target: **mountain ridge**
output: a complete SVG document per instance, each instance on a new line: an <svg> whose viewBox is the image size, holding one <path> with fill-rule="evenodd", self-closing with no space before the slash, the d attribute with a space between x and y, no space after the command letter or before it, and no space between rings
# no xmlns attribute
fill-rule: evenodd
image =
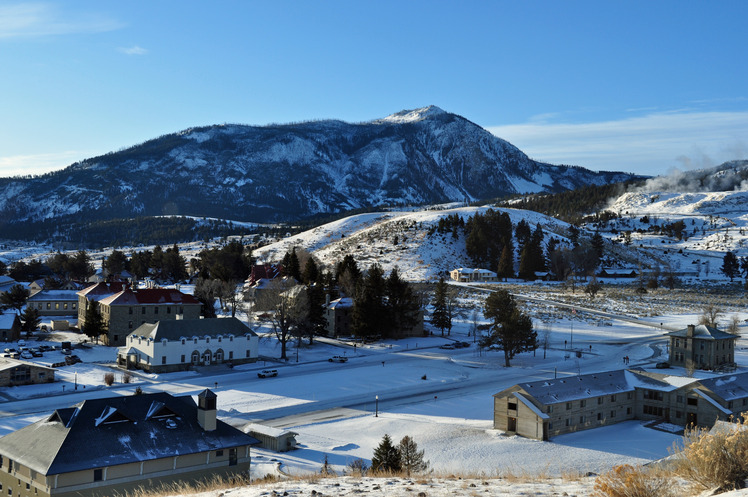
<svg viewBox="0 0 748 497"><path fill-rule="evenodd" d="M61 225L81 218L95 220L164 215L206 216L252 222L297 221L317 215L396 205L424 205L454 201L469 202L520 193L567 190L586 184L618 183L633 176L619 172L595 172L576 166L554 166L529 159L521 150L461 116L431 106L399 112L381 119L355 124L332 120L258 126L232 124L195 127L159 137L126 149L81 161L56 172L32 178L0 178L0 216L11 224L53 220Z"/></svg>

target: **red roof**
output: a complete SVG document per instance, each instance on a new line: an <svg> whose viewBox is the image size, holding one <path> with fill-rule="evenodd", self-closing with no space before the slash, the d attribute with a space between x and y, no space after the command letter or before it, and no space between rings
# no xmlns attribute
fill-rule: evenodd
<svg viewBox="0 0 748 497"><path fill-rule="evenodd" d="M251 269L250 275L247 281L248 285L251 286L255 284L262 279L267 279L271 280L277 278L281 273L282 266L278 264L261 264L259 265L254 265Z"/></svg>
<svg viewBox="0 0 748 497"><path fill-rule="evenodd" d="M135 291L128 288L101 301L102 304L111 305L137 305L150 304L154 305L177 304L201 304L191 295L185 294L175 289L158 288L152 289L140 289Z"/></svg>

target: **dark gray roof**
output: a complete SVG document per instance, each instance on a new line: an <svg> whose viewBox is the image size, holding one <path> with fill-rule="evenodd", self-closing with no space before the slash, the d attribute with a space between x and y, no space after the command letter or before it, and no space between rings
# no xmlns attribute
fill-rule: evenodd
<svg viewBox="0 0 748 497"><path fill-rule="evenodd" d="M191 396L174 397L167 393L158 393L87 400L71 408L59 409L49 417L0 438L0 454L45 475L50 475L95 468L230 448L259 443L256 439L219 420L215 431L204 431L197 421L197 407ZM164 416L175 421L176 427L168 429Z"/></svg>
<svg viewBox="0 0 748 497"><path fill-rule="evenodd" d="M145 323L134 330L133 334L158 341L165 339L172 341L177 341L183 337L190 338L194 336L203 337L207 336L214 337L220 335L225 336L230 334L234 336L257 335L238 319L234 317L232 318L196 319L186 320L166 320L155 323Z"/></svg>
<svg viewBox="0 0 748 497"><path fill-rule="evenodd" d="M694 327L693 338L708 340L737 339L736 335L721 331L715 328L704 325L696 325ZM668 333L665 335L667 336L683 338L687 338L688 328Z"/></svg>
<svg viewBox="0 0 748 497"><path fill-rule="evenodd" d="M726 401L734 400L744 398L748 398L748 373L738 373L700 380L701 385L713 392Z"/></svg>
<svg viewBox="0 0 748 497"><path fill-rule="evenodd" d="M627 392L632 392L637 388L643 388L666 391L670 391L698 381L696 379L651 372L635 369L626 370L622 369L613 371L573 376L565 376L561 378L521 383L494 395L500 397L512 394L512 390L516 387L520 387L530 396L542 404L547 405Z"/></svg>

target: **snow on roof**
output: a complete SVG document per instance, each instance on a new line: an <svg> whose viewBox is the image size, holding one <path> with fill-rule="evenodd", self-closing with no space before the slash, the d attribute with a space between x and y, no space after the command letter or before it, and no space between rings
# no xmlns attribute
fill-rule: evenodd
<svg viewBox="0 0 748 497"><path fill-rule="evenodd" d="M732 411L723 407L705 393L697 389L698 390L694 390L695 393L717 408L719 410L727 415L731 415Z"/></svg>
<svg viewBox="0 0 748 497"><path fill-rule="evenodd" d="M693 328L693 332L692 337L704 340L714 340L733 339L737 339L738 336L725 332L719 330L715 328L704 325L695 325ZM668 333L665 335L682 338L688 338L689 327L680 330Z"/></svg>
<svg viewBox="0 0 748 497"><path fill-rule="evenodd" d="M718 395L726 401L748 397L748 373L742 373L738 374L733 374L726 376L704 379L700 381L703 386Z"/></svg>
<svg viewBox="0 0 748 497"><path fill-rule="evenodd" d="M542 419L551 419L547 414L543 413L523 395L519 392L515 392L515 397L534 412L538 416Z"/></svg>
<svg viewBox="0 0 748 497"><path fill-rule="evenodd" d="M249 434L254 433L276 437L280 437L286 435L292 435L296 436L299 433L291 431L260 424L254 423L249 423L242 428L242 432Z"/></svg>
<svg viewBox="0 0 748 497"><path fill-rule="evenodd" d="M517 385L539 402L546 405L569 401L616 394L634 390L633 386L629 385L625 375L625 370L614 371L560 378L523 383Z"/></svg>
<svg viewBox="0 0 748 497"><path fill-rule="evenodd" d="M0 329L7 329L5 330L11 329L15 321L17 314L10 312L12 313L0 313Z"/></svg>
<svg viewBox="0 0 748 497"><path fill-rule="evenodd" d="M27 301L44 301L48 300L63 301L61 300L69 301L73 301L77 302L78 298L78 292L75 290L42 290L27 299Z"/></svg>
<svg viewBox="0 0 748 497"><path fill-rule="evenodd" d="M331 301L327 308L332 309L353 307L353 299L349 297L343 297L338 299Z"/></svg>

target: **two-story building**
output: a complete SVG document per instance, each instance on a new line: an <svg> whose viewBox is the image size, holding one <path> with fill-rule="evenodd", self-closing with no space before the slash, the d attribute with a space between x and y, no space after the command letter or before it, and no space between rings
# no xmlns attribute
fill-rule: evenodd
<svg viewBox="0 0 748 497"><path fill-rule="evenodd" d="M228 363L233 365L257 361L259 348L258 336L238 319L232 318L173 320L142 324L127 336L126 345L118 350L118 364L129 369L134 368L156 373L185 370L192 366Z"/></svg>
<svg viewBox="0 0 748 497"><path fill-rule="evenodd" d="M450 271L450 277L453 281L462 282L494 282L498 281L497 273L486 269L474 268L457 268Z"/></svg>
<svg viewBox="0 0 748 497"><path fill-rule="evenodd" d="M718 419L725 420L748 409L748 372L708 380L630 369L574 376L516 384L494 395L494 428L530 438L544 440L557 435L604 426L632 419L660 421L685 427L689 425L710 426Z"/></svg>
<svg viewBox="0 0 748 497"><path fill-rule="evenodd" d="M735 344L738 336L704 325L689 325L684 329L666 334L669 338L669 361L672 366L691 367L699 369L714 369L723 365L734 365L735 361L734 356Z"/></svg>
<svg viewBox="0 0 748 497"><path fill-rule="evenodd" d="M248 477L251 462L250 447L259 441L217 418L217 397L211 390L203 390L196 404L191 396L175 397L165 392L86 400L70 408L57 409L49 416L0 438L0 483L3 495L18 497L67 497L123 495L136 490L148 490L177 482L192 482L218 477Z"/></svg>
<svg viewBox="0 0 748 497"><path fill-rule="evenodd" d="M113 346L120 346L125 345L125 338L141 324L180 319L199 319L201 312L201 303L191 295L185 294L178 290L162 288L136 289L125 287L122 291L110 296L103 298L99 301L100 311L107 330L107 335L103 337L104 343Z"/></svg>

